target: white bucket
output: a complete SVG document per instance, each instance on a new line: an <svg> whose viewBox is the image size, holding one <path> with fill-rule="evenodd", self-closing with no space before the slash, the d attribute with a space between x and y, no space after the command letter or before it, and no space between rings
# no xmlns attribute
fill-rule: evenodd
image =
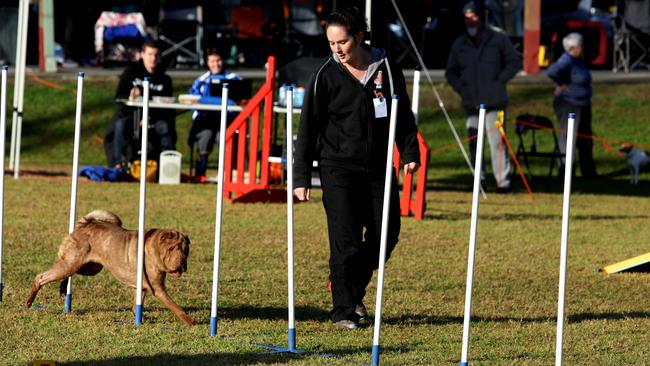
<svg viewBox="0 0 650 366"><path fill-rule="evenodd" d="M179 184L181 180L181 166L182 155L180 152L172 150L165 150L160 155L159 180L159 184Z"/></svg>

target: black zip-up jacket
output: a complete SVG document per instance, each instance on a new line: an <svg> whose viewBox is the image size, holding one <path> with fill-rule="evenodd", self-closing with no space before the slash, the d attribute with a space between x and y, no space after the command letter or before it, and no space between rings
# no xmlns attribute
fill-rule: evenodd
<svg viewBox="0 0 650 366"><path fill-rule="evenodd" d="M453 44L449 56L445 76L448 82L461 97L461 104L466 113L470 115L477 113L480 104L487 104L488 108L495 109L503 109L507 107L508 99L506 83L515 76L521 67L521 61L508 37L504 34L493 30L483 24L479 41L477 45L466 32L456 39Z"/></svg>
<svg viewBox="0 0 650 366"><path fill-rule="evenodd" d="M171 97L173 92L172 80L159 66L152 75L147 70L141 60L128 65L123 72L120 77L115 97L117 99L128 99L130 91L133 87L139 87L142 96L143 94L142 84L145 76L150 78L150 97L157 96ZM155 109L151 108L149 113L153 120L161 119L171 122L175 120L175 114L174 110L160 109ZM121 104L116 112L115 117L119 118L126 117L132 117L134 109Z"/></svg>
<svg viewBox="0 0 650 366"><path fill-rule="evenodd" d="M420 162L419 143L417 137L417 129L406 89L405 81L401 70L384 56L384 51L372 48L373 60L368 70L369 75L364 86L348 72L344 68L333 55L326 60L313 75L305 94L294 158L294 187L311 187L311 169L313 160L317 160L320 166L335 166L357 171L373 172L385 169L386 163L389 121L391 110L391 95L397 94L399 101L395 140L404 163ZM375 80L380 69L383 75L382 93L386 99L388 113L387 117L375 118L373 100L375 96Z"/></svg>

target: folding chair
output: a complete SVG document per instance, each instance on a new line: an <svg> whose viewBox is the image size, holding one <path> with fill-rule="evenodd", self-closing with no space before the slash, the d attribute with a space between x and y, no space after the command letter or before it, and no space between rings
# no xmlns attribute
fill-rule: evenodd
<svg viewBox="0 0 650 366"><path fill-rule="evenodd" d="M546 117L528 114L516 116L516 131L519 141L519 145L516 152L516 157L520 162L522 157L527 170L526 176L531 184L533 180L528 158L545 158L550 160L549 165L549 170L546 181L546 190L549 190L554 167L559 167L565 154L560 153L557 136L552 121ZM553 148L549 151L539 151L538 148L536 132L540 130L548 130L544 132L552 136L552 141Z"/></svg>
<svg viewBox="0 0 650 366"><path fill-rule="evenodd" d="M159 40L168 47L161 52L161 57L168 60L170 56L175 56L170 60L170 64L194 64L202 67L204 64L203 49L202 45L203 39L203 19L201 6L178 9L169 9L161 8L158 35Z"/></svg>

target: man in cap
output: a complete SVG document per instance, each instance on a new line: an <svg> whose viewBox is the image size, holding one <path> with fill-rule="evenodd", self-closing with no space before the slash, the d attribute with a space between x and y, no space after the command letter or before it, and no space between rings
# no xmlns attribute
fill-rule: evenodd
<svg viewBox="0 0 650 366"><path fill-rule="evenodd" d="M448 82L461 97L461 105L467 116L466 122L469 136L476 136L478 129L478 110L480 104L487 104L486 123L486 131L491 152L491 164L498 192L507 192L511 190L509 175L510 163L506 146L501 140L500 131L495 125L503 115L508 102L506 83L515 76L521 66L521 61L507 35L486 26L481 20L482 10L475 2L469 2L462 8L466 31L454 41L449 56L445 76ZM476 139L472 139L469 144L473 162L476 155ZM483 172L481 172L481 182L485 184Z"/></svg>

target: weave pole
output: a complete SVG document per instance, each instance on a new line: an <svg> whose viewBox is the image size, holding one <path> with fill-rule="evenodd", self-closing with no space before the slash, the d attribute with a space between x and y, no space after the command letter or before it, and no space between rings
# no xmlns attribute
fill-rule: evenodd
<svg viewBox="0 0 650 366"><path fill-rule="evenodd" d="M142 324L142 319L143 307L142 303L143 287L144 247L146 196L147 162L148 132L149 102L149 86L150 82L148 77L145 77L142 85L143 89L143 111L141 125L140 173L140 185L139 206L138 225L137 270L136 301L135 324L138 326Z"/></svg>
<svg viewBox="0 0 650 366"><path fill-rule="evenodd" d="M398 106L398 95L393 95L391 103L391 109L387 150L383 204L381 233L380 240L380 248L378 268L378 278L376 299L375 312L374 330L372 352L372 366L379 366L380 338L382 303L385 263L386 259L386 252L390 205L391 190L393 174L393 157L394 153L393 149L395 138L396 122Z"/></svg>
<svg viewBox="0 0 650 366"><path fill-rule="evenodd" d="M468 261L464 315L462 344L462 348L460 366L468 366L468 361L471 311L475 253L476 249L476 241L479 205L480 183L480 174L474 174L474 182L472 200L472 206L470 232L468 255ZM484 141L486 108L486 104L481 104L479 111L478 131L476 155L476 159L474 167L474 172L481 172L483 159Z"/></svg>
<svg viewBox="0 0 650 366"><path fill-rule="evenodd" d="M574 147L574 133L575 113L568 113L568 120L567 143L566 149L563 206L562 220L561 241L560 273L559 278L557 328L555 366L561 366L563 363L563 332L565 317L565 294L568 246L568 238L571 188L572 178L572 171Z"/></svg>
<svg viewBox="0 0 650 366"><path fill-rule="evenodd" d="M23 31L23 23L27 21L28 17L28 12L29 0L19 0L17 32L14 77L13 115L12 124L10 148L9 169L14 169L14 165L16 146L16 139L18 119L22 119L22 108L19 108L19 101L22 97L23 93L21 88L24 87L24 82L20 78L24 79L25 71L25 64L22 60L22 53L26 50L23 45L26 40L22 39L27 35Z"/></svg>
<svg viewBox="0 0 650 366"><path fill-rule="evenodd" d="M414 115L416 125L418 125L419 100L420 88L421 71L416 68L413 75L413 83L412 102L411 109Z"/></svg>
<svg viewBox="0 0 650 366"><path fill-rule="evenodd" d="M288 347L259 344L259 346L278 353L287 353L302 354L306 351L296 349L295 312L294 289L294 218L293 211L294 207L293 202L293 88L289 86L286 90L286 142L287 182L287 246L288 250L287 254L288 266Z"/></svg>
<svg viewBox="0 0 650 366"><path fill-rule="evenodd" d="M82 111L83 91L84 73L79 71L77 81L77 89L76 108L75 121L74 140L73 157L71 192L70 208L69 227L69 234L75 229L76 218L77 194L78 180L79 150L80 141L81 121ZM69 314L72 310L72 291L71 289L72 277L69 277L67 282L64 306L64 312Z"/></svg>
<svg viewBox="0 0 650 366"><path fill-rule="evenodd" d="M23 117L24 95L25 74L26 66L26 55L28 31L29 5L29 0L24 0L21 26L19 30L23 34L20 38L20 50L17 50L17 64L20 64L20 69L19 76L16 76L18 84L18 97L17 110L16 112L17 118L15 122L16 130L15 142L14 163L13 167L14 179L19 179L20 169L21 142Z"/></svg>
<svg viewBox="0 0 650 366"><path fill-rule="evenodd" d="M293 201L293 128L293 87L287 89L286 97L287 109L286 115L287 165L287 243L288 249L287 253L288 267L288 352L296 352L295 315L294 286L294 232Z"/></svg>
<svg viewBox="0 0 650 366"><path fill-rule="evenodd" d="M210 334L213 338L217 333L218 286L219 278L219 267L221 243L222 210L223 204L224 179L225 159L226 129L228 90L228 84L224 83L222 87L220 123L218 167L217 182L216 212L213 263L213 277L211 307Z"/></svg>
<svg viewBox="0 0 650 366"><path fill-rule="evenodd" d="M3 286L2 267L3 245L4 236L3 238L4 213L4 185L5 163L5 146L6 112L6 102L7 82L8 66L4 65L2 68L1 87L0 94L0 303L2 303L3 297L3 292L4 284Z"/></svg>

